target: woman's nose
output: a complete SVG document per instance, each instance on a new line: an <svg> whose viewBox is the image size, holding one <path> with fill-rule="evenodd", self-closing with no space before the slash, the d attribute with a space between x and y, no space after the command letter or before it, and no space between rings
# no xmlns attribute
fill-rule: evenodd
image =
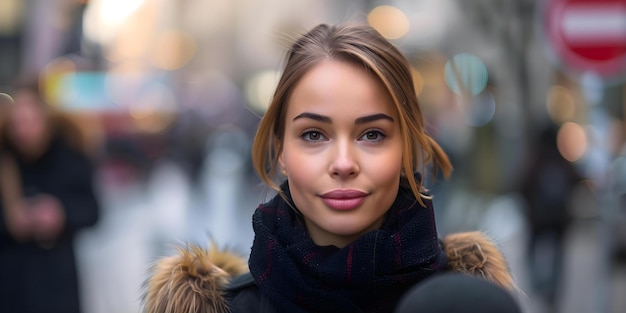
<svg viewBox="0 0 626 313"><path fill-rule="evenodd" d="M331 154L331 160L329 170L329 174L334 177L344 178L351 177L358 175L360 170L356 154L355 148L348 142L344 142L338 141L335 145Z"/></svg>

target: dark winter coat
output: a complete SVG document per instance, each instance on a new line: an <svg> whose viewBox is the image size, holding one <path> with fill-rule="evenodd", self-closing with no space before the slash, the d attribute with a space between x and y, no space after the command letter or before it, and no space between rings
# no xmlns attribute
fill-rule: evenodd
<svg viewBox="0 0 626 313"><path fill-rule="evenodd" d="M0 312L67 313L80 311L78 280L74 248L74 239L79 229L96 224L98 216L98 206L92 184L92 165L86 156L60 138L54 138L45 154L36 161L27 162L12 153L21 181L21 189L25 197L41 193L52 195L60 201L65 211L65 226L62 234L51 247L43 247L33 242L21 243L15 241L7 231L4 218L4 214L0 214Z"/></svg>
<svg viewBox="0 0 626 313"><path fill-rule="evenodd" d="M270 313L277 312L266 298L262 296L251 274L247 272L247 264L244 259L227 251L221 251L214 245L209 250L193 246L179 249L179 254L161 259L154 265L152 275L145 285L144 308L147 313L178 313L199 312L206 313L221 312L244 313ZM448 259L449 271L465 273L483 278L510 291L517 290L503 256L490 239L480 232L469 232L448 235L443 238L443 247Z"/></svg>

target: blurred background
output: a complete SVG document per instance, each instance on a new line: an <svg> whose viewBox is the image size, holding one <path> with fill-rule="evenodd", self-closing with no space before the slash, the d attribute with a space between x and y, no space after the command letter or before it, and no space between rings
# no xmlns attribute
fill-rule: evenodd
<svg viewBox="0 0 626 313"><path fill-rule="evenodd" d="M269 0L0 0L0 92L4 103L13 95L14 82L22 77L36 77L44 99L52 107L77 121L88 142L89 156L96 166L94 181L101 208L98 223L79 232L75 242L81 301L84 312L139 312L141 287L150 263L184 243L208 244L211 239L246 256L252 243L251 216L257 205L271 196L253 172L250 161L251 140L276 84L285 52L293 37L318 24L355 20L368 22L404 52L413 67L414 81L429 132L448 153L456 169L450 179L427 182L433 193L440 234L479 229L493 237L504 251L516 279L525 294L518 296L525 312L609 313L626 310L626 0L397 0L393 1Z"/></svg>

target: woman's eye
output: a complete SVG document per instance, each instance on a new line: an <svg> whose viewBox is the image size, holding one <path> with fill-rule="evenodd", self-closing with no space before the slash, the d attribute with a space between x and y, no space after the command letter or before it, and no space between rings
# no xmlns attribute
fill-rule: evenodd
<svg viewBox="0 0 626 313"><path fill-rule="evenodd" d="M306 141L320 141L325 139L324 135L320 134L322 133L318 131L309 131L304 133L300 136Z"/></svg>
<svg viewBox="0 0 626 313"><path fill-rule="evenodd" d="M382 132L378 131L367 131L361 138L361 140L376 142L383 140L385 137L385 136Z"/></svg>

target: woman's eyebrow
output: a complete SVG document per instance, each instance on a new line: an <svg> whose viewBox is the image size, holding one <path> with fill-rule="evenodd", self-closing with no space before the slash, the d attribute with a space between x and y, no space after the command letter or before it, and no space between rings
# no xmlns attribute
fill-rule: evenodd
<svg viewBox="0 0 626 313"><path fill-rule="evenodd" d="M293 121L303 118L313 119L314 120L326 123L332 123L332 119L330 117L314 113L306 112L304 112L294 117Z"/></svg>
<svg viewBox="0 0 626 313"><path fill-rule="evenodd" d="M355 120L355 124L362 124L371 122L383 119L388 120L392 122L394 122L394 120L391 116L381 113L377 114L376 114L360 117Z"/></svg>

